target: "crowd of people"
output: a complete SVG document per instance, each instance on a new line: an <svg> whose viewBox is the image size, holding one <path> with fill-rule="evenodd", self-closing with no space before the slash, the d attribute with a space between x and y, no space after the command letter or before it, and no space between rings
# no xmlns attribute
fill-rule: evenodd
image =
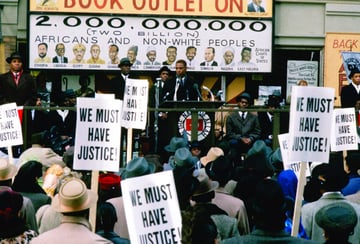
<svg viewBox="0 0 360 244"><path fill-rule="evenodd" d="M121 183L129 179L171 170L174 177L179 208L182 218L181 243L359 243L360 237L360 173L360 152L348 152L344 166L342 153L331 153L329 162L309 163L311 174L307 179L304 191L298 235L291 236L298 180L293 170L284 170L280 149L272 149L272 110L279 107L281 98L275 93L270 95L266 104L270 112L255 114L246 110L254 101L249 93L243 92L236 98L237 108L226 116L221 123L225 129L216 145L206 146L199 141L189 141L187 136L170 134L168 120L171 114L165 111L153 113L152 121L158 120L156 135L160 135L157 146L143 155L126 162L126 166L117 172L100 172L97 192L90 188L92 172L73 169L74 147L71 140L75 137L76 114L71 110L51 110L41 122L46 130L32 131L31 138L32 147L18 153L18 160L14 164L4 154L0 161L0 243L131 243L122 194ZM187 62L179 59L175 63L175 76L168 80L170 71L166 66L160 69L161 79L150 93L151 105L164 101L202 100L199 84L187 74ZM10 66L10 71L0 77L0 102L34 106L39 102L36 91L36 85L31 77L25 74L21 66L23 59L17 52L6 59ZM127 57L120 60L119 82L108 87L108 92L116 90L115 97L122 100L126 78L130 77L131 62ZM94 92L86 88L90 80L82 76L79 81L82 87L79 91L65 91L58 105L67 107L76 105L73 99L77 96L93 96ZM96 223L93 227L89 221L89 208L96 208ZM353 71L350 77L359 77Z"/></svg>

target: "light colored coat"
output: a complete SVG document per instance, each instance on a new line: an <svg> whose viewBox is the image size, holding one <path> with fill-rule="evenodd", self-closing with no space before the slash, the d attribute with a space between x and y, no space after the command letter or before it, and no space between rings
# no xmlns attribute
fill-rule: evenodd
<svg viewBox="0 0 360 244"><path fill-rule="evenodd" d="M338 201L343 201L348 203L352 205L356 211L358 215L358 222L354 229L354 234L349 237L349 243L359 243L360 237L360 205L350 202L339 192L328 192L323 194L323 196L318 200L314 202L307 203L302 207L301 212L302 223L305 229L307 234L310 239L322 243L326 242L325 241L322 228L318 226L315 220L315 216L319 209L325 206Z"/></svg>
<svg viewBox="0 0 360 244"><path fill-rule="evenodd" d="M48 231L41 234L30 242L32 244L49 244L47 243L56 244L79 244L102 243L112 243L112 242L94 233L90 229L90 225L87 219L83 217L63 216L61 225L53 229Z"/></svg>

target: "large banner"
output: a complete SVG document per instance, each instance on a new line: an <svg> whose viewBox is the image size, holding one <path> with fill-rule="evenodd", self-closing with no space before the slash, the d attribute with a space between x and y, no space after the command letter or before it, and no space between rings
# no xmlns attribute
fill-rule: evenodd
<svg viewBox="0 0 360 244"><path fill-rule="evenodd" d="M135 1L125 0L43 0L30 0L30 10L32 11L45 12L62 12L93 13L101 13L106 14L110 13L115 14L131 14L164 15L164 14L176 16L211 16L232 17L236 16L241 17L258 17L265 18L272 17L273 1L271 0L256 1L261 3L260 9L255 9L252 4L253 0L155 0L139 0Z"/></svg>
<svg viewBox="0 0 360 244"><path fill-rule="evenodd" d="M194 19L155 17L101 16L83 15L79 16L67 15L44 14L31 14L29 20L30 29L28 42L29 46L29 67L33 69L83 69L87 70L112 69L118 69L119 59L127 56L133 63L132 70L159 70L162 65L167 65L174 70L175 60L182 59L187 61L189 71L219 72L243 72L248 73L271 72L272 42L272 20L210 19Z"/></svg>

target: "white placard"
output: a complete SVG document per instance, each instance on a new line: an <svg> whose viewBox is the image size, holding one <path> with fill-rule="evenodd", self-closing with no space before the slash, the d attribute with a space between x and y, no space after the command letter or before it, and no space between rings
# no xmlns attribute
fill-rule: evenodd
<svg viewBox="0 0 360 244"><path fill-rule="evenodd" d="M152 174L140 177L130 178L122 181L121 185L126 217L130 238L132 244L143 243L181 243L181 215L172 171L165 171L158 173Z"/></svg>
<svg viewBox="0 0 360 244"><path fill-rule="evenodd" d="M289 146L288 148L289 140L289 133L284 133L286 134L279 134L278 136L281 154L282 157L284 170L291 169L289 170L293 170L299 180L300 168L300 163L302 162L289 162L288 160L288 156ZM306 176L310 176L310 174L309 165L307 164L306 172Z"/></svg>
<svg viewBox="0 0 360 244"><path fill-rule="evenodd" d="M356 123L355 108L343 108L341 109L335 109L333 113L332 125L331 134L331 151L354 150L358 150L358 136L357 132Z"/></svg>
<svg viewBox="0 0 360 244"><path fill-rule="evenodd" d="M147 120L148 94L148 80L131 79L127 79L126 82L124 94L123 106L121 120L122 118L122 126L126 128L145 129L146 124Z"/></svg>
<svg viewBox="0 0 360 244"><path fill-rule="evenodd" d="M313 161L328 162L330 150L330 137L331 123L334 101L335 92L333 88L314 87L304 86L293 86L290 109L289 144L289 161L295 161L308 162Z"/></svg>
<svg viewBox="0 0 360 244"><path fill-rule="evenodd" d="M16 103L9 103L0 106L0 147L4 147L23 144L22 131L22 130Z"/></svg>
<svg viewBox="0 0 360 244"><path fill-rule="evenodd" d="M121 115L122 101L114 99L77 98L77 117L75 143L74 158L74 169L87 170L101 170L118 172L119 168L120 156L121 121Z"/></svg>

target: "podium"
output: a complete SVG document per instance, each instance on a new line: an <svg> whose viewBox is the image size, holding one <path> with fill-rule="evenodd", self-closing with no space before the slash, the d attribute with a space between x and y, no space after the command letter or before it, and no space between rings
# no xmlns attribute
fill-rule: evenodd
<svg viewBox="0 0 360 244"><path fill-rule="evenodd" d="M168 112L168 119L169 125L172 129L172 136L179 136L181 131L186 132L188 136L190 133L190 141L198 140L204 142L203 144L205 147L205 144L214 145L215 141L214 130L215 123L214 118L216 113L211 111L212 112L201 111L201 109L214 109L218 108L224 104L224 101L164 101L159 107L164 109L165 112L167 108L174 109L179 109L179 111Z"/></svg>

